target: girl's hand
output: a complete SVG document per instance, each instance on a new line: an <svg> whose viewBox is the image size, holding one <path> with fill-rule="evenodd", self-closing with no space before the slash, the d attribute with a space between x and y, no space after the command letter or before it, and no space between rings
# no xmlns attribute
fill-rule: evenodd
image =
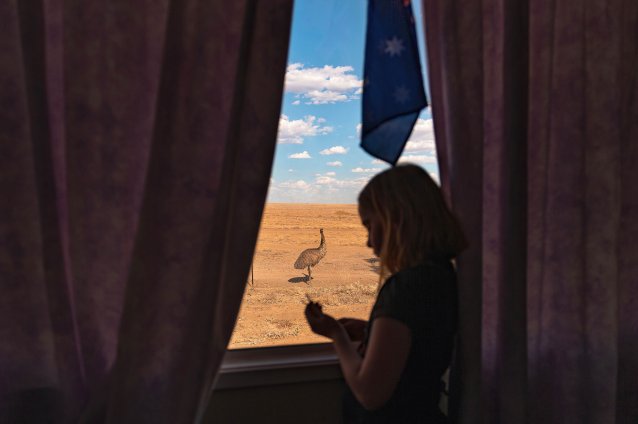
<svg viewBox="0 0 638 424"><path fill-rule="evenodd" d="M309 302L305 309L305 315L309 325L314 333L333 339L339 331L343 331L341 324L336 319L329 315L323 313L321 305L315 302Z"/></svg>
<svg viewBox="0 0 638 424"><path fill-rule="evenodd" d="M364 337L364 332L368 321L352 318L342 318L337 321L343 325L351 340L356 341L362 341Z"/></svg>

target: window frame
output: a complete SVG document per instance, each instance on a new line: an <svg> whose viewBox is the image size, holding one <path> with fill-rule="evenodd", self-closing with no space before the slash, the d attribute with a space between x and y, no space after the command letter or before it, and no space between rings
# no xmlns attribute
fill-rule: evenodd
<svg viewBox="0 0 638 424"><path fill-rule="evenodd" d="M305 382L311 382L343 379L337 356L331 343L315 343L313 344L304 344L247 348L227 350L225 354L213 390L220 390Z"/></svg>

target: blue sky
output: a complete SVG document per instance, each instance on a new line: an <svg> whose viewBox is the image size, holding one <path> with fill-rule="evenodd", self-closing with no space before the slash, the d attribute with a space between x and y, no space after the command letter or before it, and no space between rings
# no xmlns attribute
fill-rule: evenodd
<svg viewBox="0 0 638 424"><path fill-rule="evenodd" d="M359 128L361 120L361 89L367 0L296 0L294 11L285 87L279 126L278 139L267 202L334 203L355 203L358 192L372 176L389 166L369 155L359 147ZM430 110L426 109L421 114L400 160L418 164L426 169L438 180L438 171ZM413 7L417 24L422 65L425 69L420 3L415 1Z"/></svg>

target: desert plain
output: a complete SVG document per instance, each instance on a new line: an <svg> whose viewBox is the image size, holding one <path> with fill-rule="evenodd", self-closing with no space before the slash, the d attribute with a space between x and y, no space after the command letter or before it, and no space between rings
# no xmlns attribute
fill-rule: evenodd
<svg viewBox="0 0 638 424"><path fill-rule="evenodd" d="M321 303L325 312L338 318L347 317L367 319L377 293L378 279L378 262L371 250L366 245L367 234L360 222L356 205L328 204L268 203L265 208L253 260L252 272L249 273L240 311L230 343L229 349L324 342L328 340L311 332L304 318L303 312L308 297ZM303 249L318 247L320 242L319 228L323 228L327 247L327 254L312 270L312 280L308 281L306 270L295 269L293 265Z"/></svg>

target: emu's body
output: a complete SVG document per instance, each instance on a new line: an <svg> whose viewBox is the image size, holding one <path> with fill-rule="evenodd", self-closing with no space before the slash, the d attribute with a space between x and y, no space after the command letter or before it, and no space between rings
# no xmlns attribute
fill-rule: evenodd
<svg viewBox="0 0 638 424"><path fill-rule="evenodd" d="M311 267L317 265L327 252L324 234L323 233L323 229L320 229L320 234L321 238L319 248L312 248L302 251L295 263L294 266L297 269L302 269L307 268L308 272L308 277L307 281L310 281L311 277Z"/></svg>

